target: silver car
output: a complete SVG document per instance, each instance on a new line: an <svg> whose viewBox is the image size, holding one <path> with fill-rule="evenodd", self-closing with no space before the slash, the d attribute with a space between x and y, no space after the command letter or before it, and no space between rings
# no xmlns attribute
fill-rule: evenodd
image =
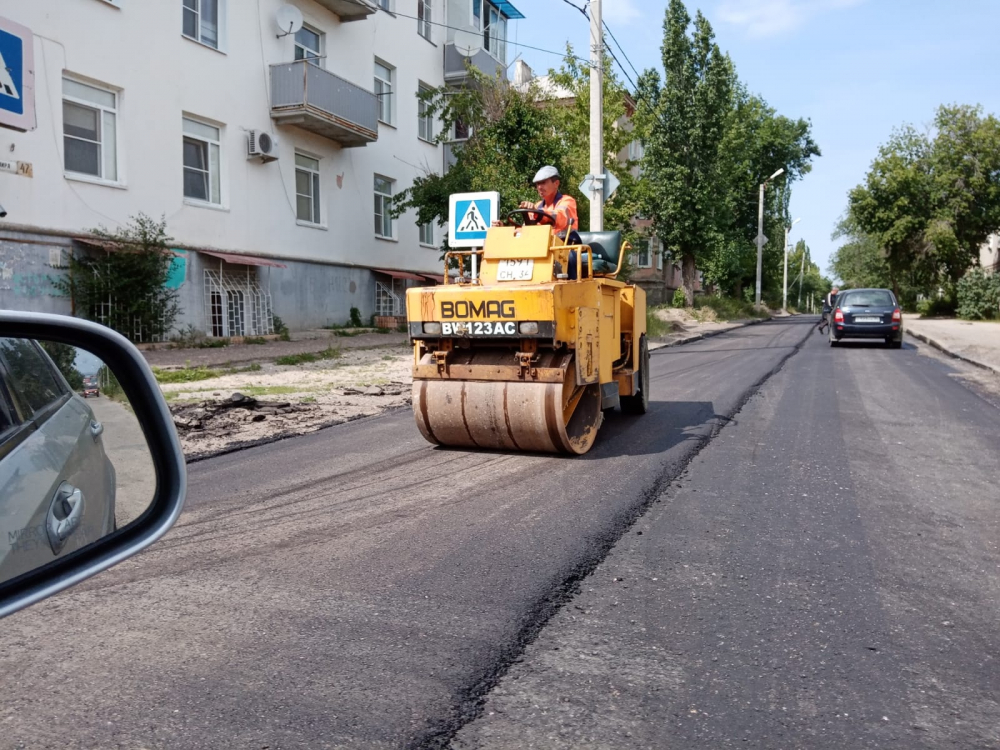
<svg viewBox="0 0 1000 750"><path fill-rule="evenodd" d="M105 453L102 437L103 427L83 398L75 394L50 357L35 340L0 337L0 581L7 580L69 554L111 533L115 527L115 469Z"/></svg>

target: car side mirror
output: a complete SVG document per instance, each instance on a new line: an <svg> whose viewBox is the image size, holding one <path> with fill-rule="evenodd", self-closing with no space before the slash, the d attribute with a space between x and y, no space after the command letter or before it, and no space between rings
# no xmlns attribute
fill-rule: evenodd
<svg viewBox="0 0 1000 750"><path fill-rule="evenodd" d="M179 516L185 495L187 469L173 423L152 371L136 347L116 332L98 324L71 317L0 310L0 618L69 587L143 550L166 533Z"/></svg>

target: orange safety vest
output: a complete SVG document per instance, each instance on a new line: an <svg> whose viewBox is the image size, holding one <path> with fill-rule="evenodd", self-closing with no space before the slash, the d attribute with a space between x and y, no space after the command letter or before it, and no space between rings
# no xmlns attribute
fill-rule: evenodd
<svg viewBox="0 0 1000 750"><path fill-rule="evenodd" d="M557 192L554 198L554 203L550 204L540 200L535 207L547 211L556 215L554 227L557 234L564 237L571 220L574 230L579 230L579 224L576 200L571 196L562 194ZM538 223L543 224L552 223L547 216L539 216Z"/></svg>

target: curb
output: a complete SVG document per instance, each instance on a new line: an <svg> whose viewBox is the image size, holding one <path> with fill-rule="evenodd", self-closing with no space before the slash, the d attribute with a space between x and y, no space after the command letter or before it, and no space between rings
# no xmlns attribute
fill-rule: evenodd
<svg viewBox="0 0 1000 750"><path fill-rule="evenodd" d="M960 360L977 367L994 373L1000 375L1000 369L976 359L953 351L925 334L915 332L910 329L905 329L905 333L923 342L945 354L953 358Z"/></svg>
<svg viewBox="0 0 1000 750"><path fill-rule="evenodd" d="M729 328L697 334L693 334L670 342L652 342L649 347L649 351L670 347L680 346L686 344L728 333L747 327L760 324L774 319L772 318L766 318L762 319L756 319L738 323Z"/></svg>

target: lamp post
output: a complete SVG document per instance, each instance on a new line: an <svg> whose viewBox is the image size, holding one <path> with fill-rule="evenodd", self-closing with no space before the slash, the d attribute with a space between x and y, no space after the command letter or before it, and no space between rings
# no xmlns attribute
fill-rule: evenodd
<svg viewBox="0 0 1000 750"><path fill-rule="evenodd" d="M784 173L784 168L780 168L760 185L759 192L758 222L757 249L756 283L755 292L755 307L759 309L761 302L762 255L763 246L766 241L763 231L763 213L764 193L766 184Z"/></svg>
<svg viewBox="0 0 1000 750"><path fill-rule="evenodd" d="M783 314L787 314L788 264L788 236L792 228L796 224L802 219L797 217L790 226L786 227L785 232L784 259L783 284L783 299L782 310Z"/></svg>

